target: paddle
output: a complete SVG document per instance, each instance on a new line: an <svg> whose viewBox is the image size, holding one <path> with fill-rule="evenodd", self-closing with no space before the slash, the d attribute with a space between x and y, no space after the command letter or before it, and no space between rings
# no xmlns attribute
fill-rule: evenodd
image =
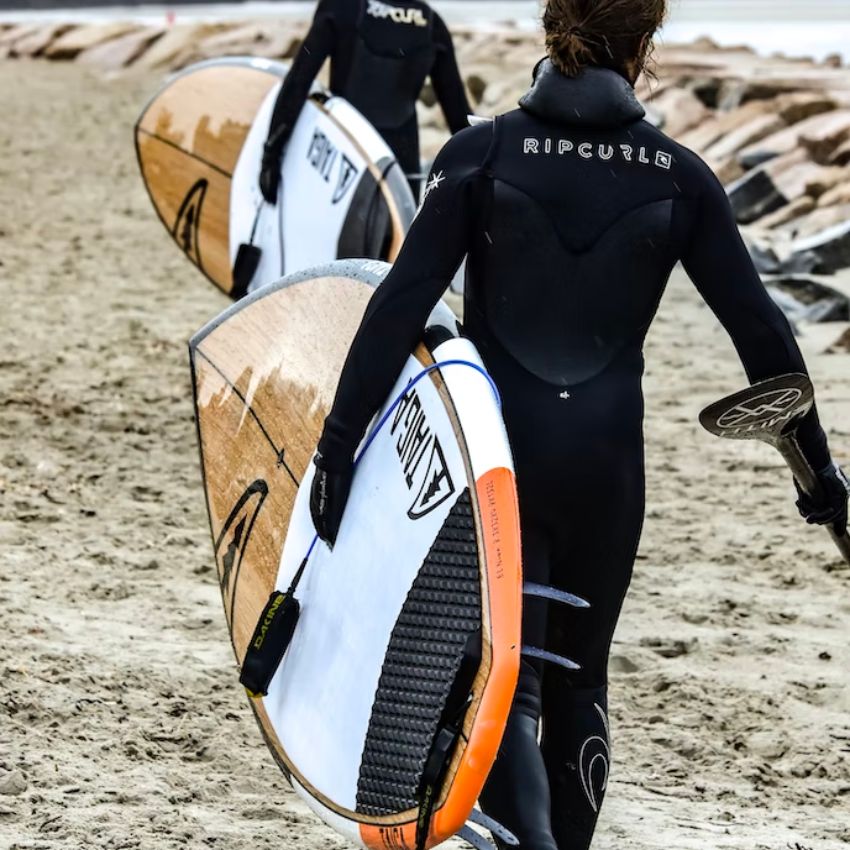
<svg viewBox="0 0 850 850"><path fill-rule="evenodd" d="M781 453L802 490L808 495L816 498L821 487L815 473L802 454L796 439L796 433L802 419L814 405L814 392L811 382L805 374L786 374L753 385L718 401L703 410L699 418L704 428L716 436L732 439L756 439L770 444ZM850 564L850 535L846 529L841 534L831 525L829 531L844 559Z"/></svg>

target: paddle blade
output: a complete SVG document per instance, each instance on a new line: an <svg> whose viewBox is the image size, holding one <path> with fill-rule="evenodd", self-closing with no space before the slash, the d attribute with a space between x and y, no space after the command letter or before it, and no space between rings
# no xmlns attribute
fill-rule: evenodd
<svg viewBox="0 0 850 850"><path fill-rule="evenodd" d="M703 410L699 419L704 428L717 436L733 439L758 439L774 445L794 431L802 418L811 408L814 402L814 394L812 384L806 375L793 373L760 382L714 403Z"/></svg>

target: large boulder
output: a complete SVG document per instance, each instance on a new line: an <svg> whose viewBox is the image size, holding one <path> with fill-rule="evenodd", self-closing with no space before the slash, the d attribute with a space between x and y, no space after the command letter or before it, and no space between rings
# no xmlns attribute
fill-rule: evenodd
<svg viewBox="0 0 850 850"><path fill-rule="evenodd" d="M850 203L850 179L847 182L843 182L824 193L817 199L818 206L825 207Z"/></svg>
<svg viewBox="0 0 850 850"><path fill-rule="evenodd" d="M746 168L755 167L771 159L788 153L801 145L804 138L810 150L819 152L828 147L830 139L843 139L850 128L850 109L842 109L813 116L763 139L742 149L738 155L740 163Z"/></svg>
<svg viewBox="0 0 850 850"><path fill-rule="evenodd" d="M198 46L207 38L232 28L231 26L214 24L196 24L178 24L173 26L133 63L133 67L152 69L164 68L179 69L192 61L197 54Z"/></svg>
<svg viewBox="0 0 850 850"><path fill-rule="evenodd" d="M705 157L721 161L731 157L743 148L770 135L774 134L786 127L785 123L778 115L768 112L751 118L732 130L714 143L705 150Z"/></svg>
<svg viewBox="0 0 850 850"><path fill-rule="evenodd" d="M820 168L807 159L805 151L797 149L749 172L728 187L727 192L737 220L741 223L751 223L805 194L805 180L814 176L811 170Z"/></svg>
<svg viewBox="0 0 850 850"><path fill-rule="evenodd" d="M832 274L850 266L850 219L813 236L793 242L791 255L785 265L819 274Z"/></svg>
<svg viewBox="0 0 850 850"><path fill-rule="evenodd" d="M753 119L771 112L769 104L763 101L754 101L744 106L726 113L715 113L695 128L681 135L679 141L687 147L700 152L704 151L710 146L725 136Z"/></svg>
<svg viewBox="0 0 850 850"><path fill-rule="evenodd" d="M48 58L57 61L74 59L80 53L92 47L139 30L139 25L125 22L112 22L85 25L76 27L53 41L44 51L43 55Z"/></svg>
<svg viewBox="0 0 850 850"><path fill-rule="evenodd" d="M814 198L804 195L771 213L759 219L757 223L758 227L767 230L778 228L804 216L816 209L817 203Z"/></svg>
<svg viewBox="0 0 850 850"><path fill-rule="evenodd" d="M668 88L657 95L648 100L648 104L663 115L665 132L676 139L683 133L699 125L710 117L712 113L692 92L682 88Z"/></svg>
<svg viewBox="0 0 850 850"><path fill-rule="evenodd" d="M95 45L79 54L76 61L103 69L112 71L120 69L129 65L145 52L153 43L165 33L165 27L146 27L115 39Z"/></svg>
<svg viewBox="0 0 850 850"><path fill-rule="evenodd" d="M815 235L844 222L850 221L850 204L844 204L826 207L817 207L808 213L788 222L779 229L781 233L795 239L803 239Z"/></svg>

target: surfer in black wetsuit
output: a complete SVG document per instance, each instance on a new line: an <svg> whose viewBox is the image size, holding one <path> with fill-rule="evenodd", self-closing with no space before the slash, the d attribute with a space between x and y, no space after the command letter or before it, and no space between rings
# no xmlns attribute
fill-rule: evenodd
<svg viewBox="0 0 850 850"><path fill-rule="evenodd" d="M416 103L426 79L430 78L452 134L466 127L471 110L456 62L451 36L442 18L421 0L320 0L310 29L284 81L275 106L264 151L260 180L261 191L268 202L275 204L280 180L280 161L284 149L307 98L311 86L327 57L331 58L330 91L348 100L371 122L392 149L405 173L415 176L421 170ZM415 198L419 195L419 178L409 177Z"/></svg>
<svg viewBox="0 0 850 850"><path fill-rule="evenodd" d="M806 368L787 321L766 293L739 234L723 187L702 160L647 123L633 88L665 10L665 0L548 0L544 16L548 52L517 110L457 133L438 156L426 187L424 202L393 268L373 296L350 352L320 444L311 506L319 535L333 543L348 492L353 454L374 412L385 400L434 305L466 254L465 333L477 346L502 395L504 416L515 459L522 528L524 578L576 593L591 603L585 611L528 599L524 611L524 642L578 661L580 672L523 661L517 695L500 752L481 800L485 811L519 836L521 850L588 850L607 782L609 754L606 681L610 642L630 579L644 513L642 345L671 272L679 260L730 335L752 382ZM821 501L801 500L800 510L811 522L847 524L847 489L831 457L815 409L801 424L798 443L826 492Z"/></svg>

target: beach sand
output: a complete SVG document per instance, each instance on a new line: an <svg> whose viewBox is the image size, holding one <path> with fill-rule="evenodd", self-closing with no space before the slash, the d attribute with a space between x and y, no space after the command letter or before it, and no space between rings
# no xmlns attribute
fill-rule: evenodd
<svg viewBox="0 0 850 850"><path fill-rule="evenodd" d="M5 850L256 848L328 850L347 846L296 801L262 743L237 679L218 594L198 467L186 350L187 337L229 303L176 251L153 212L135 166L131 125L160 76L131 74L107 81L74 64L0 63L0 396L0 734L0 849ZM823 530L807 528L795 514L790 480L778 455L763 445L717 441L696 424L701 407L745 382L730 342L683 274L676 273L646 348L648 518L633 585L613 647L610 706L615 763L595 849L836 850L850 842L850 698L847 690L850 577ZM810 355L810 366L836 455L850 459L850 355Z"/></svg>

